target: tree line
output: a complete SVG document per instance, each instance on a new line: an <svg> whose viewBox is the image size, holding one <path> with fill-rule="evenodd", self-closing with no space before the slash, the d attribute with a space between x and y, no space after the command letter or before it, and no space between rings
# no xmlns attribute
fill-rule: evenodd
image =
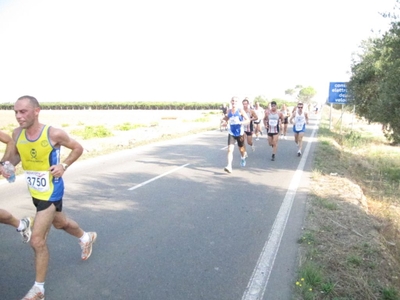
<svg viewBox="0 0 400 300"><path fill-rule="evenodd" d="M48 110L182 110L208 110L219 109L221 105L220 103L211 102L207 103L189 102L42 102L40 105L41 109ZM0 109L5 110L14 110L14 104L8 103L0 104Z"/></svg>

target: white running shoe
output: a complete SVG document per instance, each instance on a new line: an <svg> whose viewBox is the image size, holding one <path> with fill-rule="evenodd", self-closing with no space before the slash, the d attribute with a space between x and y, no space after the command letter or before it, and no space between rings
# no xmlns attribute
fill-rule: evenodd
<svg viewBox="0 0 400 300"><path fill-rule="evenodd" d="M232 173L232 167L228 166L227 165L224 169L224 171L228 173Z"/></svg>
<svg viewBox="0 0 400 300"><path fill-rule="evenodd" d="M23 243L27 243L30 241L32 232L32 228L34 221L35 220L31 217L26 217L20 220L22 221L20 222L24 223L25 227L23 230L19 231L17 230L21 234L23 241Z"/></svg>
<svg viewBox="0 0 400 300"><path fill-rule="evenodd" d="M93 245L97 238L97 233L95 232L88 232L89 236L89 241L85 243L79 242L80 246L81 246L82 252L81 256L82 260L86 260L90 257L92 253L92 249Z"/></svg>
<svg viewBox="0 0 400 300"><path fill-rule="evenodd" d="M45 298L44 293L41 292L40 288L34 285L28 292L24 297L22 300L44 300Z"/></svg>

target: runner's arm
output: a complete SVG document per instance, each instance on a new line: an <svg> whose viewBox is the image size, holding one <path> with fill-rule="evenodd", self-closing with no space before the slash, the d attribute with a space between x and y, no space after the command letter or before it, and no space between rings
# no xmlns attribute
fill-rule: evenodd
<svg viewBox="0 0 400 300"><path fill-rule="evenodd" d="M14 129L12 135L13 146L11 148L10 146L10 151L8 155L8 159L7 160L11 162L11 164L15 166L21 161L20 156L16 147L16 142L19 135L22 129L23 128L17 127L19 128Z"/></svg>
<svg viewBox="0 0 400 300"><path fill-rule="evenodd" d="M254 110L251 110L251 117L252 117L251 121L258 121L259 117L258 119L258 116Z"/></svg>
<svg viewBox="0 0 400 300"><path fill-rule="evenodd" d="M266 112L265 111L264 119L263 120L265 128L268 129L269 114Z"/></svg>
<svg viewBox="0 0 400 300"><path fill-rule="evenodd" d="M281 123L283 123L284 119L283 113L280 113L279 116Z"/></svg>
<svg viewBox="0 0 400 300"><path fill-rule="evenodd" d="M57 165L50 166L50 170L53 176L57 177L61 177L68 167L72 164L81 156L83 152L83 148L81 144L75 140L69 137L69 136L64 130L51 127L49 133L49 137L54 146L58 147L62 146L71 150L69 154L63 162Z"/></svg>
<svg viewBox="0 0 400 300"><path fill-rule="evenodd" d="M292 113L292 114L289 121L292 125L293 124L293 120L295 116L295 113Z"/></svg>
<svg viewBox="0 0 400 300"><path fill-rule="evenodd" d="M248 125L251 121L248 117L246 112L242 109L240 109L240 113L244 119L242 122L242 125Z"/></svg>
<svg viewBox="0 0 400 300"><path fill-rule="evenodd" d="M0 141L5 144L6 144L6 147L5 152L1 160L2 162L7 161L9 160L12 154L13 150L13 149L15 146L14 140L9 135L2 131L0 131Z"/></svg>
<svg viewBox="0 0 400 300"><path fill-rule="evenodd" d="M1 160L1 162L10 161L13 165L12 157L13 159L15 148L15 144L13 139L9 135L4 132L0 131L0 141L5 144L6 144L6 147L5 152ZM3 166L1 163L0 168L0 174L7 178L10 175L6 174L3 174Z"/></svg>
<svg viewBox="0 0 400 300"><path fill-rule="evenodd" d="M228 115L229 111L227 111L227 113L223 116L221 120L228 121L229 119Z"/></svg>

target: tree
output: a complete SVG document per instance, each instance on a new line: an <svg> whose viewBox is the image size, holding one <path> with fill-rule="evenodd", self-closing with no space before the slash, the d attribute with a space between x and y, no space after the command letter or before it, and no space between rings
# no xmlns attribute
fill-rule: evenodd
<svg viewBox="0 0 400 300"><path fill-rule="evenodd" d="M257 101L259 102L260 106L265 107L267 107L268 103L268 102L267 98L264 97L260 95L258 97L257 95L254 99L253 103Z"/></svg>
<svg viewBox="0 0 400 300"><path fill-rule="evenodd" d="M298 84L298 85L294 86L296 87L292 89L289 89L285 90L285 95L289 95L289 96L293 97L293 102L296 102L297 97L298 99L298 91L303 88L303 86ZM296 94L297 92L297 95L294 94Z"/></svg>
<svg viewBox="0 0 400 300"><path fill-rule="evenodd" d="M362 52L358 55L357 59L353 59L351 70L351 77L347 87L349 95L349 104L355 105L356 114L366 119L370 122L377 122L382 123L387 130L384 132L386 137L390 140L396 143L400 143L400 117L399 119L400 109L400 23L393 17L390 29L379 38L375 38L364 41L361 48Z"/></svg>
<svg viewBox="0 0 400 300"><path fill-rule="evenodd" d="M297 99L305 104L310 105L311 103L312 98L317 94L316 90L312 87L305 87L300 90L298 94Z"/></svg>

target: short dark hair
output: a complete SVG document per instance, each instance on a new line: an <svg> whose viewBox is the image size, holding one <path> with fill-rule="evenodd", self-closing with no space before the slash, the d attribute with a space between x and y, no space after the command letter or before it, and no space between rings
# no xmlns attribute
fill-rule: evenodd
<svg viewBox="0 0 400 300"><path fill-rule="evenodd" d="M35 97L27 95L23 96L22 96L17 99L17 101L24 99L28 99L30 103L31 103L33 107L39 107L40 109L40 105L38 101Z"/></svg>
<svg viewBox="0 0 400 300"><path fill-rule="evenodd" d="M272 105L277 105L276 101L272 101L271 104Z"/></svg>

